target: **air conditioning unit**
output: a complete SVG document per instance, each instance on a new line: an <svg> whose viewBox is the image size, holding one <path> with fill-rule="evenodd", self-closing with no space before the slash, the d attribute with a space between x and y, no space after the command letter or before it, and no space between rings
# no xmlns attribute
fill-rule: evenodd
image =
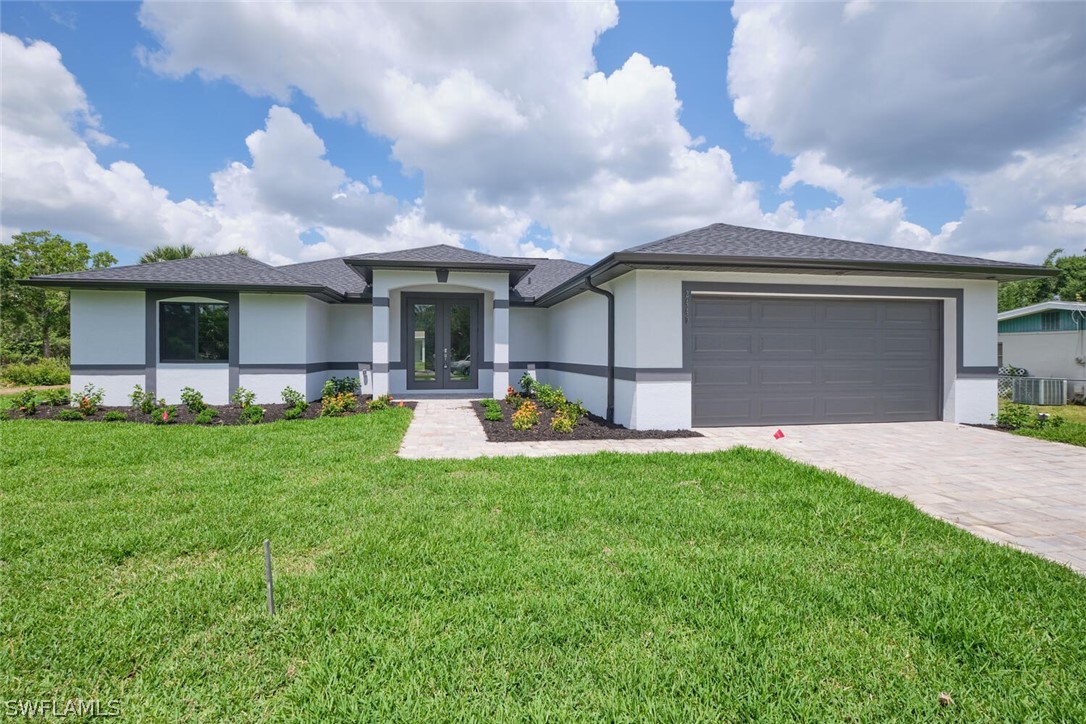
<svg viewBox="0 0 1086 724"><path fill-rule="evenodd" d="M1018 403L1047 406L1057 406L1067 404L1067 381L1063 379L1037 378L1022 377L1012 379L1012 401Z"/></svg>

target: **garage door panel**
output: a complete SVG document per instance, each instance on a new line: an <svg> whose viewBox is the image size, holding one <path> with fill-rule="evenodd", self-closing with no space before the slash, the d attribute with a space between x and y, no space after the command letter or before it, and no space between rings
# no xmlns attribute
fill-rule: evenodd
<svg viewBox="0 0 1086 724"><path fill-rule="evenodd" d="M718 353L748 353L753 351L754 337L751 333L696 333L693 339L693 350L694 354L703 353L710 353L714 356Z"/></svg>
<svg viewBox="0 0 1086 724"><path fill-rule="evenodd" d="M693 317L698 323L711 326L722 321L748 321L752 319L754 302L747 300L721 299L699 300L695 299L693 303Z"/></svg>
<svg viewBox="0 0 1086 724"><path fill-rule="evenodd" d="M845 326L851 328L859 324L866 323L869 327L877 324L879 320L879 310L869 305L845 304L825 304L823 318L828 326Z"/></svg>
<svg viewBox="0 0 1086 724"><path fill-rule="evenodd" d="M942 307L939 302L856 299L705 298L694 304L686 334L692 335L687 360L693 377L693 420L695 425L765 425L848 422L940 420L941 402Z"/></svg>
<svg viewBox="0 0 1086 724"><path fill-rule="evenodd" d="M879 353L877 337L869 335L862 335L855 332L847 333L834 331L824 333L819 336L823 352L827 357L846 358L853 358L858 356L873 357Z"/></svg>
<svg viewBox="0 0 1086 724"><path fill-rule="evenodd" d="M756 400L755 404L763 417L773 418L780 417L807 419L814 420L816 413L817 400L813 395L803 396L768 397L762 397Z"/></svg>
<svg viewBox="0 0 1086 724"><path fill-rule="evenodd" d="M858 416L874 416L878 411L877 399L870 395L828 395L823 398L824 412L827 421L842 421L846 418L852 419Z"/></svg>
<svg viewBox="0 0 1086 724"><path fill-rule="evenodd" d="M870 365L841 364L837 363L825 363L821 366L822 372L822 382L827 385L844 385L871 386L879 383L879 375L877 370Z"/></svg>
<svg viewBox="0 0 1086 724"><path fill-rule="evenodd" d="M780 332L763 332L755 338L760 342L757 346L758 351L764 354L782 354L793 355L797 353L808 355L814 354L816 350L818 337L813 334L797 331L792 333Z"/></svg>
<svg viewBox="0 0 1086 724"><path fill-rule="evenodd" d="M764 325L770 325L784 322L789 324L802 323L812 323L818 311L810 305L798 300L794 302L786 302L772 303L758 302L755 307L755 317Z"/></svg>
<svg viewBox="0 0 1086 724"><path fill-rule="evenodd" d="M798 365L763 363L756 368L758 381L763 385L810 385L816 382L817 369L809 365Z"/></svg>
<svg viewBox="0 0 1086 724"><path fill-rule="evenodd" d="M754 381L754 369L749 365L716 365L712 366L702 366L695 369L692 375L693 384L710 386L715 385L736 385L749 386Z"/></svg>

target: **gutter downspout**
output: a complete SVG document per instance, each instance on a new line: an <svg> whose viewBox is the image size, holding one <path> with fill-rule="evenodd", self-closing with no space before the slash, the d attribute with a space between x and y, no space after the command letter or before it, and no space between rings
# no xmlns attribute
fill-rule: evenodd
<svg viewBox="0 0 1086 724"><path fill-rule="evenodd" d="M607 358L607 394L606 421L610 424L614 424L614 392L615 370L615 306L613 293L598 287L592 282L590 275L586 279L587 290L606 297L608 305Z"/></svg>

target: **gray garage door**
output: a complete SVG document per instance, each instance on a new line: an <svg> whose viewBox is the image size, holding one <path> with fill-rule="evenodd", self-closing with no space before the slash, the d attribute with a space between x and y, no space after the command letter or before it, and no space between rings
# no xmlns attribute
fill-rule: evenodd
<svg viewBox="0 0 1086 724"><path fill-rule="evenodd" d="M941 416L941 302L852 299L834 300L693 296L686 330L685 357L693 379L693 422L695 426L724 426L939 420Z"/></svg>

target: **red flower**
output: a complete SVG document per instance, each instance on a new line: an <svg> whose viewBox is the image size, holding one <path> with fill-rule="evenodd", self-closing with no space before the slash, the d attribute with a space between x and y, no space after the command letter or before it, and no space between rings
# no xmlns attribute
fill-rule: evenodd
<svg viewBox="0 0 1086 724"><path fill-rule="evenodd" d="M169 417L169 415L168 411L164 410L162 414L162 420L164 421L168 421Z"/></svg>

